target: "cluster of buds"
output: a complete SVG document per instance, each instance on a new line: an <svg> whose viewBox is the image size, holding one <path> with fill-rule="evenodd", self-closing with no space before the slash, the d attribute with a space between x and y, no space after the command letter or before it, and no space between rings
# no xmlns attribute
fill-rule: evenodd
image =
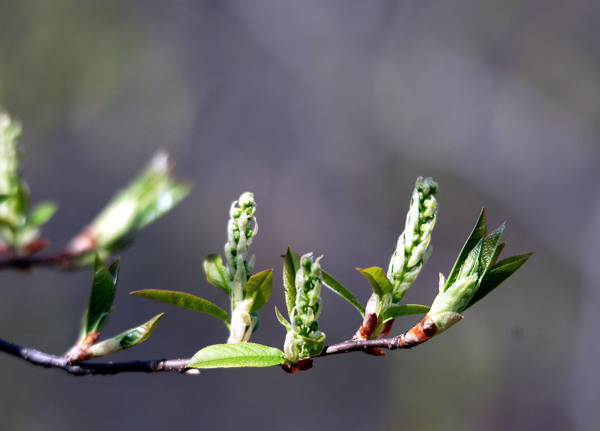
<svg viewBox="0 0 600 431"><path fill-rule="evenodd" d="M428 315L435 325L437 334L445 331L463 318L461 313L470 306L484 279L492 268L504 246L504 242L499 244L500 237L505 227L504 223L487 237L485 232L485 213L483 210L476 228L481 225L484 229L477 241L467 242L447 281L443 275L439 273L439 292L433 302Z"/></svg>
<svg viewBox="0 0 600 431"><path fill-rule="evenodd" d="M39 204L29 213L30 196L29 187L22 178L21 157L21 148L18 142L22 131L20 124L12 120L7 114L0 111L0 251L5 255L19 258L28 256L48 246L49 242L45 239L40 237L40 227L50 219L56 210L56 205L49 202L43 202Z"/></svg>
<svg viewBox="0 0 600 431"><path fill-rule="evenodd" d="M257 209L253 193L245 192L240 197L238 201L233 202L230 211L230 218L228 224L228 239L225 245L225 255L229 277L231 304L232 308L231 327L228 343L243 342L248 341L258 322L258 315L251 312L254 302L254 297L248 297L245 287L250 277L254 264L254 256L248 257L249 248L257 232L258 226L255 216Z"/></svg>
<svg viewBox="0 0 600 431"><path fill-rule="evenodd" d="M486 210L482 210L479 218L470 236L466 242L450 274L447 279L440 273L439 292L433 302L429 311L422 321L404 335L401 344L410 347L421 343L447 330L463 318L462 313L492 291L517 270L531 257L531 253L509 257L497 262L499 256L505 245L499 242L505 227L504 223L487 236Z"/></svg>
<svg viewBox="0 0 600 431"><path fill-rule="evenodd" d="M401 301L409 287L414 282L424 265L431 252L430 242L438 211L438 205L435 196L438 189L437 183L431 178L424 179L419 177L416 182L406 219L405 229L399 237L396 248L391 258L387 274L391 287L390 292L373 292L366 305L363 323L355 335L354 339L362 340L382 337L388 334L391 329L394 320L389 320L384 324L381 317L385 310Z"/></svg>
<svg viewBox="0 0 600 431"><path fill-rule="evenodd" d="M424 178L418 177L411 199L409 211L406 218L405 229L398 239L397 245L390 262L387 275L393 285L392 296L392 302L397 303L401 301L404 295L419 274L431 252L430 240L433 229L435 225L438 209L438 205L435 195L438 189L437 183L431 178Z"/></svg>
<svg viewBox="0 0 600 431"><path fill-rule="evenodd" d="M290 325L287 332L284 347L285 358L290 364L295 364L319 354L323 350L325 334L319 330L318 317L321 311L321 300L320 296L322 283L322 276L319 258L313 261L311 252L301 257L299 269L296 273L295 282L296 291L295 304L290 313Z"/></svg>

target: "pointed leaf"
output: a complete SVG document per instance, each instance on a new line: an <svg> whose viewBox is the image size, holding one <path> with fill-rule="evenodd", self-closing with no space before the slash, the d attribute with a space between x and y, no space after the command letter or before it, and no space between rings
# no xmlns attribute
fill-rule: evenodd
<svg viewBox="0 0 600 431"><path fill-rule="evenodd" d="M285 295L288 314L290 317L295 306L296 296L296 290L295 281L296 273L300 268L300 256L288 247L285 257L283 275Z"/></svg>
<svg viewBox="0 0 600 431"><path fill-rule="evenodd" d="M272 289L272 269L257 273L251 276L245 287L247 293L247 297L254 297L254 301L250 312L256 312L264 306L270 297Z"/></svg>
<svg viewBox="0 0 600 431"><path fill-rule="evenodd" d="M403 316L413 315L428 314L430 307L422 305L412 304L405 304L398 306L392 306L386 309L382 314L381 318L383 323L396 318Z"/></svg>
<svg viewBox="0 0 600 431"><path fill-rule="evenodd" d="M533 253L528 253L526 254L509 257L499 262L490 269L485 275L478 290L471 299L465 309L470 307L487 295L497 287L515 272L530 258Z"/></svg>
<svg viewBox="0 0 600 431"><path fill-rule="evenodd" d="M323 282L328 288L339 295L348 302L354 307L358 310L362 317L364 317L365 310L362 304L357 300L355 296L338 281L328 273L322 270Z"/></svg>
<svg viewBox="0 0 600 431"><path fill-rule="evenodd" d="M364 269L355 268L368 280L372 287L374 292L380 297L390 292L393 287L390 281L387 277L383 269L379 267L372 267Z"/></svg>
<svg viewBox="0 0 600 431"><path fill-rule="evenodd" d="M97 255L94 262L94 272L92 286L82 334L84 337L93 332L100 332L105 326L112 311L112 306L116 292L116 288L118 279L119 260L116 260L108 269Z"/></svg>
<svg viewBox="0 0 600 431"><path fill-rule="evenodd" d="M204 269L206 276L208 282L222 289L229 295L231 291L230 283L227 270L220 255L216 254L209 254L204 261Z"/></svg>
<svg viewBox="0 0 600 431"><path fill-rule="evenodd" d="M158 325L164 314L163 312L159 314L143 324L135 328L129 330L115 337L120 343L123 349L127 349L144 341L150 337Z"/></svg>
<svg viewBox="0 0 600 431"><path fill-rule="evenodd" d="M491 266L495 265L499 256L506 245L508 243L504 242L499 244L498 245L494 251L494 255L492 257Z"/></svg>
<svg viewBox="0 0 600 431"><path fill-rule="evenodd" d="M199 297L183 292L163 290L148 289L144 290L131 292L130 294L156 300L211 315L223 321L229 329L229 316L227 312L211 302Z"/></svg>
<svg viewBox="0 0 600 431"><path fill-rule="evenodd" d="M479 241L486 236L487 228L485 208L482 208L479 218L469 237L465 243L446 282L446 287L450 286L454 283L465 260L471 251L479 242Z"/></svg>
<svg viewBox="0 0 600 431"><path fill-rule="evenodd" d="M146 340L155 330L164 313L161 313L138 327L130 329L112 338L96 344L90 347L87 352L89 359L110 355L134 346Z"/></svg>
<svg viewBox="0 0 600 431"><path fill-rule="evenodd" d="M209 346L197 352L188 363L188 367L197 368L221 368L244 367L267 367L281 364L284 360L284 353L279 349L254 343L232 343L230 344L219 344Z"/></svg>
<svg viewBox="0 0 600 431"><path fill-rule="evenodd" d="M275 305L275 310L276 316L280 323L285 327L288 332L291 330L291 325L280 312L276 306Z"/></svg>

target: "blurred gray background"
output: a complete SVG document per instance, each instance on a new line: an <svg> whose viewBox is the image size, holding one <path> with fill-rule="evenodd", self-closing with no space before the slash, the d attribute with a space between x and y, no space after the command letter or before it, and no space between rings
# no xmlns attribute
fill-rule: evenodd
<svg viewBox="0 0 600 431"><path fill-rule="evenodd" d="M419 430L596 429L600 420L599 324L600 152L600 44L598 26L600 2L594 1L256 1L87 1L7 1L0 3L0 105L23 123L26 171L34 202L51 198L61 207L45 230L56 251L90 220L116 190L136 174L159 148L168 150L177 164L175 174L196 184L192 193L177 209L143 231L131 249L123 253L117 306L104 335L115 334L166 310L165 317L152 339L111 359L116 360L189 357L201 347L226 340L225 326L211 317L128 295L133 289L158 288L188 291L227 307L225 295L205 282L200 263L206 254L223 250L229 204L244 191L256 193L260 231L253 246L257 269L275 268L275 291L252 341L282 347L284 332L272 312L274 304L284 308L280 256L287 247L324 256L323 266L366 302L371 288L353 268L387 264L402 226L416 176L431 176L439 182L440 213L433 239L434 253L406 301L429 304L436 294L438 272L448 273L482 206L486 205L491 229L508 220L506 255L536 251L534 257L505 285L468 312L463 322L441 337L410 351L392 352L382 359L357 353L320 359L310 371L289 376L277 368L207 371L196 377L173 374L75 378L57 370L37 368L0 354L0 430L263 429L282 430L331 429ZM91 271L68 273L40 269L27 273L4 271L0 285L0 337L59 355L74 342L89 292ZM361 321L358 313L334 295L325 291L321 325L330 344L351 337ZM396 321L396 334L412 326L416 318Z"/></svg>

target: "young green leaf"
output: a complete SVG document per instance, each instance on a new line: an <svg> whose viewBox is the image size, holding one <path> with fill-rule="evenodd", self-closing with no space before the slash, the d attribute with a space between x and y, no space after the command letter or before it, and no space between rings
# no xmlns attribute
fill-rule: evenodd
<svg viewBox="0 0 600 431"><path fill-rule="evenodd" d="M147 289L148 290L143 290L131 292L130 294L148 298L185 308L197 311L214 316L223 321L229 329L229 316L227 312L211 302L199 297L183 292L163 290Z"/></svg>
<svg viewBox="0 0 600 431"><path fill-rule="evenodd" d="M108 269L97 255L94 262L94 273L88 308L86 314L84 322L84 327L82 331L82 338L93 332L100 332L104 328L108 321L109 316L112 311L112 306L116 292L116 288L118 279L119 263L117 259Z"/></svg>
<svg viewBox="0 0 600 431"><path fill-rule="evenodd" d="M349 290L344 287L341 283L328 273L322 269L323 283L324 285L350 303L353 307L357 309L360 314L364 317L365 310L364 307Z"/></svg>
<svg viewBox="0 0 600 431"><path fill-rule="evenodd" d="M485 208L482 208L479 218L469 237L465 243L447 280L446 287L451 286L455 281L464 262L474 247L478 244L480 240L486 236L487 230L486 215Z"/></svg>
<svg viewBox="0 0 600 431"><path fill-rule="evenodd" d="M422 305L412 304L405 304L398 306L392 306L386 309L382 314L381 318L383 323L396 318L404 316L425 314L429 311L430 307Z"/></svg>
<svg viewBox="0 0 600 431"><path fill-rule="evenodd" d="M223 263L222 258L219 254L209 254L204 261L204 269L206 276L208 282L222 289L229 295L231 291L231 289L227 269Z"/></svg>
<svg viewBox="0 0 600 431"><path fill-rule="evenodd" d="M251 276L245 287L247 293L247 297L254 297L254 301L250 313L256 312L264 306L270 297L272 289L272 270L265 270Z"/></svg>
<svg viewBox="0 0 600 431"><path fill-rule="evenodd" d="M357 268L358 271L368 280L372 287L374 292L380 297L390 292L393 287L390 281L387 277L383 269L379 267L372 267L364 269Z"/></svg>
<svg viewBox="0 0 600 431"><path fill-rule="evenodd" d="M483 273L489 269L494 263L494 259L498 256L496 252L499 246L499 241L507 223L503 223L503 224L483 239L482 248L480 259L481 263L480 266L480 270Z"/></svg>
<svg viewBox="0 0 600 431"><path fill-rule="evenodd" d="M229 344L219 344L206 347L196 353L188 363L188 367L195 368L222 368L245 367L267 367L281 364L284 360L284 353L279 349L254 343L231 343Z"/></svg>
<svg viewBox="0 0 600 431"><path fill-rule="evenodd" d="M531 257L533 253L528 253L522 255L512 256L502 260L494 265L485 275L477 291L473 296L465 308L465 309L470 307L487 295L497 287L515 272Z"/></svg>
<svg viewBox="0 0 600 431"><path fill-rule="evenodd" d="M89 359L110 355L134 346L146 340L154 332L164 313L161 313L140 326L128 330L112 338L93 345L85 352L89 355Z"/></svg>
<svg viewBox="0 0 600 431"><path fill-rule="evenodd" d="M289 317L290 317L295 306L296 296L296 287L295 283L296 273L300 268L300 256L288 247L285 257L283 275L284 288L287 308Z"/></svg>

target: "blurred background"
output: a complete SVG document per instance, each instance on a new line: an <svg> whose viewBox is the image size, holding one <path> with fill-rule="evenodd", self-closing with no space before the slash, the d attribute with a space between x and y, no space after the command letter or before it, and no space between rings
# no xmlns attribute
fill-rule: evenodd
<svg viewBox="0 0 600 431"><path fill-rule="evenodd" d="M277 368L207 371L196 377L172 374L74 378L58 370L39 369L7 355L0 355L0 430L260 429L493 430L519 429L594 430L600 422L599 316L600 162L600 78L599 1L513 1L219 1L87 1L4 1L0 7L0 106L23 123L26 172L34 202L51 199L61 207L45 230L56 252L97 213L116 190L136 174L159 148L168 150L176 163L176 176L194 183L194 191L177 209L143 231L131 249L123 253L119 289L106 336L121 332L165 310L166 316L151 339L111 360L190 357L199 348L226 340L225 326L210 317L127 294L145 288L181 290L199 295L227 308L225 295L205 282L200 263L207 253L222 252L230 203L246 190L256 193L260 230L252 249L256 256L256 270L275 268L274 295L261 314L262 324L252 341L282 347L284 334L272 311L274 305L285 308L281 281L282 255L287 247L324 256L321 264L365 302L371 289L354 267L386 266L403 224L416 176L431 176L440 183L440 212L433 238L434 253L405 300L429 305L436 294L438 271L448 274L483 205L487 208L490 229L508 220L506 255L536 251L532 259L497 291L467 312L465 320L442 336L411 351L390 352L383 359L357 353L319 359L311 371L289 375ZM4 271L0 285L0 337L24 345L60 355L75 341L89 292L91 271L67 273L41 269L26 273ZM321 326L330 344L350 338L361 322L358 313L330 292L325 292ZM396 334L411 327L419 318L397 320Z"/></svg>

